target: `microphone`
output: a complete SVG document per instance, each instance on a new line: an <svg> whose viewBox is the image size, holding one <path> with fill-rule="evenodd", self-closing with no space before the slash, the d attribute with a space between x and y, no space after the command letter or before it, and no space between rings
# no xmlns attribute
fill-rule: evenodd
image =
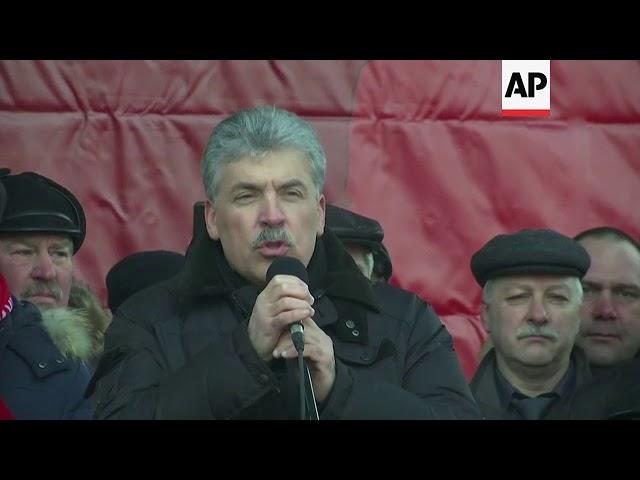
<svg viewBox="0 0 640 480"><path fill-rule="evenodd" d="M302 262L292 257L282 256L276 258L269 267L266 274L267 285L276 275L289 275L297 277L308 285L308 274L306 269ZM304 328L300 322L295 322L289 326L290 333L296 350L300 353L304 350Z"/></svg>

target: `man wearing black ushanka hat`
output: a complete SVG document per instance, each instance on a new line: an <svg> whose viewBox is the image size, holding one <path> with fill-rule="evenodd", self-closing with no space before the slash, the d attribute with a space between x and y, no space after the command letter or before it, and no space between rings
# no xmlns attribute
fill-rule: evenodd
<svg viewBox="0 0 640 480"><path fill-rule="evenodd" d="M84 395L90 376L86 363L92 351L90 330L86 315L66 309L72 274L72 254L81 246L85 231L84 217L80 204L69 191L42 176L32 173L9 175L9 169L0 169L0 200L5 196L1 193L6 190L6 206L0 224L0 302L3 306L0 318L0 395L13 417L20 419L90 419L94 409Z"/></svg>
<svg viewBox="0 0 640 480"><path fill-rule="evenodd" d="M86 227L84 213L81 205L72 193L52 180L32 172L25 172L17 175L6 175L0 178L7 192L8 199L3 218L0 224L0 243L2 247L0 257L0 270L5 276L11 289L20 299L30 301L42 309L67 307L73 271L73 255L78 251L84 240Z"/></svg>
<svg viewBox="0 0 640 480"><path fill-rule="evenodd" d="M585 249L576 241L552 230L523 230L513 234L497 235L471 257L471 271L483 290L482 320L494 346L483 359L471 383L472 391L485 417L491 419L544 419L559 399L572 395L577 387L587 382L591 376L584 354L574 345L579 327L579 314L583 293L580 281L590 266L590 258Z"/></svg>

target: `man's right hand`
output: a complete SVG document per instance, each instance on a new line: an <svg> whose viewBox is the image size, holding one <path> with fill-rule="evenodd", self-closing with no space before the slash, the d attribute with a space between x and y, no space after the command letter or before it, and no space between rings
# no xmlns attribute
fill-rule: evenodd
<svg viewBox="0 0 640 480"><path fill-rule="evenodd" d="M293 323L313 316L314 310L311 306L315 300L310 293L307 285L295 276L285 275L276 275L258 296L251 315L248 326L248 332L251 343L261 358L268 363L273 359L272 353L278 341L282 335L289 335L288 326Z"/></svg>

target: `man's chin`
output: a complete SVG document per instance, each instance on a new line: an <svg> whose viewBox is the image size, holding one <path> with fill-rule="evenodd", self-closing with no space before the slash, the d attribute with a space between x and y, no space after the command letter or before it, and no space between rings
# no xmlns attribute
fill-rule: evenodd
<svg viewBox="0 0 640 480"><path fill-rule="evenodd" d="M553 361L554 357L554 352L544 349L540 349L536 351L531 351L523 352L524 354L521 358L522 363L531 367L543 367L547 365Z"/></svg>
<svg viewBox="0 0 640 480"><path fill-rule="evenodd" d="M613 366L620 362L621 360L617 354L608 348L604 348L603 346L595 347L591 345L585 346L583 345L582 347L590 364L599 367L608 367Z"/></svg>
<svg viewBox="0 0 640 480"><path fill-rule="evenodd" d="M41 312L44 312L54 310L62 307L58 305L46 304L35 304Z"/></svg>
<svg viewBox="0 0 640 480"><path fill-rule="evenodd" d="M33 304L38 307L41 311L45 311L65 307L56 300L48 298L40 298L28 297L23 299Z"/></svg>

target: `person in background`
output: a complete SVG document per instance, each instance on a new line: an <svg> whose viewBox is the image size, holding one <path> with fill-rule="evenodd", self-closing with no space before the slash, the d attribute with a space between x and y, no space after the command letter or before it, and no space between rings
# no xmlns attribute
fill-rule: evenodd
<svg viewBox="0 0 640 480"><path fill-rule="evenodd" d="M133 253L123 258L111 267L106 277L106 283L109 309L114 314L125 301L134 294L148 287L177 275L180 270L184 265L185 256L177 252L164 250L153 250Z"/></svg>
<svg viewBox="0 0 640 480"><path fill-rule="evenodd" d="M0 271L5 277L12 292L19 298L37 306L41 310L43 326L64 356L77 359L89 366L95 363L102 352L102 344L99 338L105 331L98 332L89 312L77 306L71 309L69 304L74 278L74 257L80 249L86 236L86 222L82 205L68 189L48 178L33 172L27 172L11 175L8 169L0 180L7 192L8 200L4 217L0 223Z"/></svg>
<svg viewBox="0 0 640 480"><path fill-rule="evenodd" d="M607 369L639 357L640 353L640 244L632 236L617 228L603 226L581 232L574 238L590 253L591 265L582 281L584 292L584 300L581 310L581 327L577 342L585 352L595 375Z"/></svg>
<svg viewBox="0 0 640 480"><path fill-rule="evenodd" d="M580 323L579 310L582 303L582 287L580 282L590 265L589 255L579 243L553 230L523 230L517 233L498 235L490 240L471 257L471 270L476 280L483 290L482 320L494 346L484 356L471 382L471 389L485 417L489 419L544 419L559 401L572 395L576 389L590 380L591 375L584 353L574 346Z"/></svg>
<svg viewBox="0 0 640 480"><path fill-rule="evenodd" d="M384 232L379 222L373 219L334 205L326 204L326 227L332 230L342 242L358 267L365 277L375 282L388 282L392 274L392 264L390 256L383 242Z"/></svg>
<svg viewBox="0 0 640 480"><path fill-rule="evenodd" d="M60 207L66 212L65 199L54 198L60 202L48 203L38 196L43 192L48 192L51 184L34 174L23 177L16 183L8 178L9 171L4 169L0 171L0 215L0 372L0 397L9 418L38 420L43 419L91 419L94 407L83 395L90 376L87 365L71 351L60 347L55 334L67 339L73 336L74 328L44 322L41 310L29 301L44 296L43 302L46 308L56 306L63 301L64 294L60 294L60 285L54 282L59 267L66 273L71 246L56 234L31 232L28 227L46 219L58 224L50 227L58 228L69 219L58 216L56 207ZM13 287L21 296L12 294ZM12 280L6 281L5 274Z"/></svg>

